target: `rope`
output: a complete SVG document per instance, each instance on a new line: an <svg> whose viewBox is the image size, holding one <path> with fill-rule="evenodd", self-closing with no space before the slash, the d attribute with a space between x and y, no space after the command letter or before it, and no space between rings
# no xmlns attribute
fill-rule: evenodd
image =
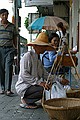
<svg viewBox="0 0 80 120"><path fill-rule="evenodd" d="M80 77L76 68L76 66L71 54L69 50L68 50L70 57L74 66L78 79L80 80Z"/></svg>

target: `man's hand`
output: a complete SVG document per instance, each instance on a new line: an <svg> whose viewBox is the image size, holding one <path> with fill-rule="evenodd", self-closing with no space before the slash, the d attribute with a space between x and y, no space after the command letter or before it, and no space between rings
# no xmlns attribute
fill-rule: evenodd
<svg viewBox="0 0 80 120"><path fill-rule="evenodd" d="M51 83L47 84L46 82L45 87L45 89L48 90L50 90L52 85Z"/></svg>
<svg viewBox="0 0 80 120"><path fill-rule="evenodd" d="M47 90L51 89L51 84L50 83L48 84L45 82L41 82L39 85L43 87Z"/></svg>
<svg viewBox="0 0 80 120"><path fill-rule="evenodd" d="M69 83L69 81L68 80L63 78L60 82L62 85L68 85Z"/></svg>

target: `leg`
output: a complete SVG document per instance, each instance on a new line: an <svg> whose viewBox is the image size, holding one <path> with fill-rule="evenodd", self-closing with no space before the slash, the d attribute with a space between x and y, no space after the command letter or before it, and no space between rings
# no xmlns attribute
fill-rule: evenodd
<svg viewBox="0 0 80 120"><path fill-rule="evenodd" d="M42 99L43 91L43 87L42 87L38 85L33 85L35 86L30 86L32 87L28 88L25 94L23 99L27 102L25 103L34 103L39 100Z"/></svg>
<svg viewBox="0 0 80 120"><path fill-rule="evenodd" d="M7 91L11 91L11 87L12 79L13 65L14 57L14 53L12 49L11 48L7 48L6 51L5 65L5 87L6 91L9 90Z"/></svg>
<svg viewBox="0 0 80 120"><path fill-rule="evenodd" d="M26 92L23 99L21 100L22 104L20 104L20 107L28 109L33 109L39 107L34 103L37 101L41 99L42 97L43 89L44 88L38 85L33 85L35 86L32 86L26 90Z"/></svg>
<svg viewBox="0 0 80 120"><path fill-rule="evenodd" d="M5 91L5 67L4 62L5 64L4 57L4 50L1 46L0 49L0 77L1 87L2 91Z"/></svg>
<svg viewBox="0 0 80 120"><path fill-rule="evenodd" d="M5 91L5 72L1 64L0 66L0 77L1 87L2 91Z"/></svg>

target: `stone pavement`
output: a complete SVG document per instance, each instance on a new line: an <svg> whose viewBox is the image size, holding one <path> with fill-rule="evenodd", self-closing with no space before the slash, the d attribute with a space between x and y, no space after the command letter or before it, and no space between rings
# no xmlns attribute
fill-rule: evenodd
<svg viewBox="0 0 80 120"><path fill-rule="evenodd" d="M49 120L50 120L48 115L42 107L41 107L37 109L26 109L20 108L19 103L20 105L20 98L17 94L15 90L15 84L18 78L17 74L16 76L15 74L13 77L12 89L15 93L13 97L11 97L4 95L0 95L0 120L46 120L44 119ZM75 82L73 78L72 79L72 87L73 85L74 83L75 85Z"/></svg>
<svg viewBox="0 0 80 120"><path fill-rule="evenodd" d="M17 80L17 77L19 76L15 75L13 77L12 89L15 93L16 94L12 97L11 97L4 95L0 95L0 120L46 120L44 119L49 120L49 116L48 115L44 110L42 107L41 107L37 109L26 109L20 108L19 103L20 105L20 98L16 93L15 88L15 84Z"/></svg>

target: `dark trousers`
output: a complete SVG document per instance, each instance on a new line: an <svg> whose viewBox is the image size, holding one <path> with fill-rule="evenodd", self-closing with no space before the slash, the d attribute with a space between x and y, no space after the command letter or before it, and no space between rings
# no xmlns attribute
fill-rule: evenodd
<svg viewBox="0 0 80 120"><path fill-rule="evenodd" d="M38 85L36 85L29 87L26 91L24 97L25 101L28 103L33 103L41 99L42 99L43 93L44 88L43 87Z"/></svg>
<svg viewBox="0 0 80 120"><path fill-rule="evenodd" d="M13 68L14 54L15 49L12 47L0 47L0 79L2 91L3 90L7 91L5 90L11 90L12 75Z"/></svg>

